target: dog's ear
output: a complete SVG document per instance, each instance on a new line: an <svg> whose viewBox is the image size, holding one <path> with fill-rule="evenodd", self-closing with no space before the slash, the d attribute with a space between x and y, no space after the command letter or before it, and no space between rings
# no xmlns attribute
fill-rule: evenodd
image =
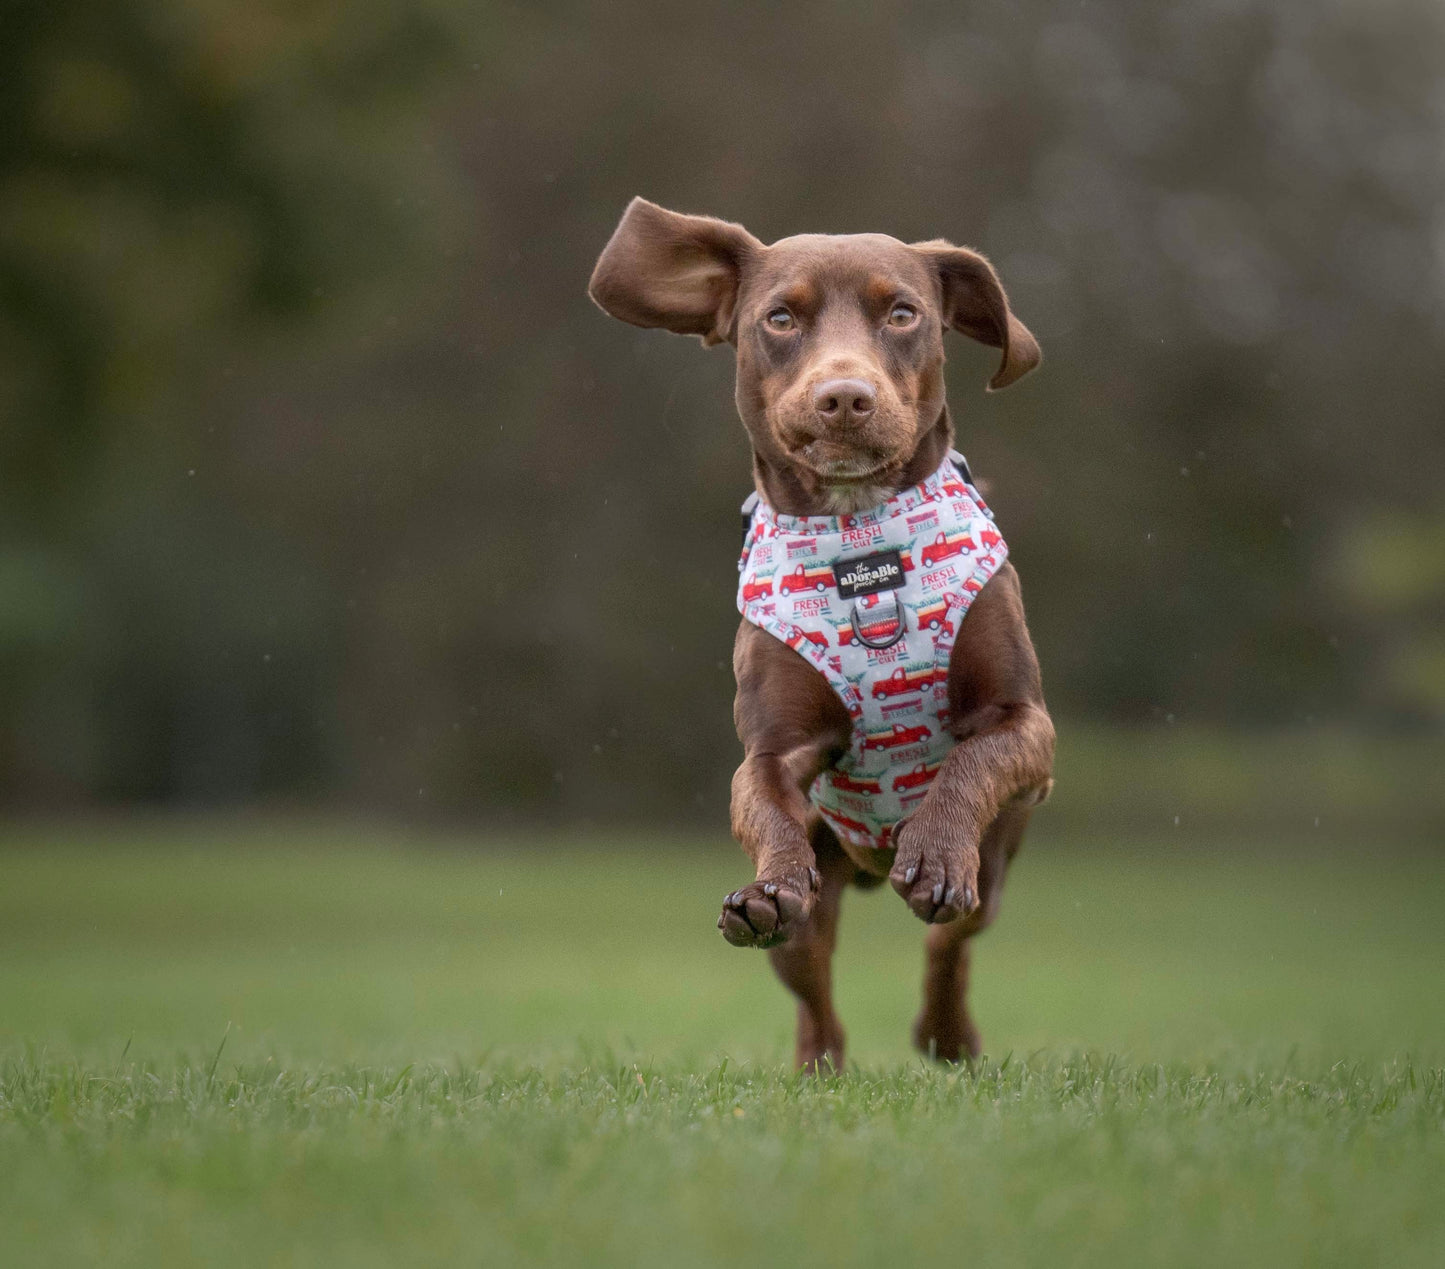
<svg viewBox="0 0 1445 1269"><path fill-rule="evenodd" d="M596 264L588 289L590 297L608 314L634 325L699 336L708 346L733 338L735 309L742 268L763 245L740 226L713 218L674 213L638 197L633 199Z"/></svg>
<svg viewBox="0 0 1445 1269"><path fill-rule="evenodd" d="M1002 351L1000 366L988 384L989 391L1007 387L1036 367L1041 361L1040 347L1031 332L1013 315L1001 283L989 262L977 253L940 240L914 244L934 268L941 284L944 325Z"/></svg>

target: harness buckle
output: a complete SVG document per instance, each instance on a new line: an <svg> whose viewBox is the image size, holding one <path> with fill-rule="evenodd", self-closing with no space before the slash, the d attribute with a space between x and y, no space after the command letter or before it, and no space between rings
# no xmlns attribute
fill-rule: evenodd
<svg viewBox="0 0 1445 1269"><path fill-rule="evenodd" d="M877 650L886 649L899 641L906 632L904 612L895 592L887 591L862 596L854 600L851 612L851 623L855 637L866 647Z"/></svg>

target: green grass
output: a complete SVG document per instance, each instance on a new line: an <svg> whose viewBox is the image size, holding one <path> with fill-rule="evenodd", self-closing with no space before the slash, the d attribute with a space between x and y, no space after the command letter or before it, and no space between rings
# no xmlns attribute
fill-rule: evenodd
<svg viewBox="0 0 1445 1269"><path fill-rule="evenodd" d="M723 843L526 841L489 848L310 829L9 830L0 848L0 1265L257 1265L895 1263L942 1257L978 1265L1440 1265L1445 1230L1445 860L1378 848L1249 851L1168 840L1126 848L1050 838L1043 823L1011 875L1002 918L976 956L976 1011L991 1056L975 1073L926 1068L905 1047L919 982L921 928L888 891L847 896L837 974L854 1062L840 1079L816 1083L786 1073L793 1012L760 956L727 948L713 929L718 899L745 875L741 857Z"/></svg>

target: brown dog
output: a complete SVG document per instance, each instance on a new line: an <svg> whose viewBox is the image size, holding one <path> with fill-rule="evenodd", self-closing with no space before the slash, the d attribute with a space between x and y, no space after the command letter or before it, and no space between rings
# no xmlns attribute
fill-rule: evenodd
<svg viewBox="0 0 1445 1269"><path fill-rule="evenodd" d="M940 240L910 245L883 235L797 235L766 246L735 223L675 213L634 198L597 263L588 292L603 311L632 324L699 336L706 346L726 341L736 346L736 404L752 442L755 488L771 509L789 516L842 516L877 506L935 473L949 451L954 432L943 388L943 329L960 331L1003 353L989 388L1006 387L1039 364L1039 345L1012 313L994 270L980 255ZM830 963L844 884L876 885L885 874L916 915L929 924L923 1007L913 1030L917 1046L950 1062L977 1055L981 1042L965 1007L969 940L995 917L1006 870L1034 806L1049 792L1054 739L1014 568L1005 561L967 608L948 661L946 719L952 745L921 803L899 826L890 860L842 841L810 804L812 782L849 750L854 721L828 679L779 638L744 620L735 644L736 724L746 755L733 780L732 830L755 865L757 880L726 897L719 926L733 945L770 947L775 970L800 1001L796 1062L806 1069L843 1065L844 1031L832 1007Z"/></svg>

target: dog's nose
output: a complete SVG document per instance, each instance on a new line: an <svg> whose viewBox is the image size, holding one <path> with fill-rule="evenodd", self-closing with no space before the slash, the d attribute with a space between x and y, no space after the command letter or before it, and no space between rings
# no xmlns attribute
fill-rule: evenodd
<svg viewBox="0 0 1445 1269"><path fill-rule="evenodd" d="M816 413L828 424L847 424L865 421L876 408L876 392L872 385L860 379L833 379L820 384L814 391L813 403Z"/></svg>

